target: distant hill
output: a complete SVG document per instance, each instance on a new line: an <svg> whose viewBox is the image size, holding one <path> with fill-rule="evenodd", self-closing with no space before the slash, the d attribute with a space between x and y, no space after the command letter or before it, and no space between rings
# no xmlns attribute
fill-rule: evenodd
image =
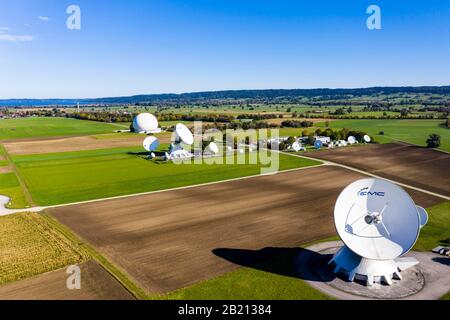
<svg viewBox="0 0 450 320"><path fill-rule="evenodd" d="M257 90L234 90L222 91L200 92L176 94L156 94L140 95L124 97L110 97L90 99L16 99L0 100L0 106L43 106L66 105L87 104L125 104L148 103L163 103L170 102L180 103L205 102L213 100L268 100L284 98L298 98L305 97L309 98L318 97L328 97L331 99L343 99L352 96L356 97L361 96L369 96L381 94L398 94L402 93L411 94L431 94L450 95L450 86L423 86L421 87L378 87L366 88L344 89L329 89L325 88L313 89L279 89Z"/></svg>

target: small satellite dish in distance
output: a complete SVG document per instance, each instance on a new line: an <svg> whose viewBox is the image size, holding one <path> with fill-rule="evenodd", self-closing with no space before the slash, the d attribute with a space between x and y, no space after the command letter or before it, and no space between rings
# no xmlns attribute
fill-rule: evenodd
<svg viewBox="0 0 450 320"><path fill-rule="evenodd" d="M144 140L143 145L144 149L150 152L157 150L159 146L159 141L156 137L152 136L149 136Z"/></svg>
<svg viewBox="0 0 450 320"><path fill-rule="evenodd" d="M349 142L347 143L354 144L356 143L356 138L353 136L349 136L347 141Z"/></svg>
<svg viewBox="0 0 450 320"><path fill-rule="evenodd" d="M175 130L176 137L182 142L188 145L192 145L194 142L194 137L191 131L183 124L180 123L176 125Z"/></svg>
<svg viewBox="0 0 450 320"><path fill-rule="evenodd" d="M207 148L210 152L214 154L218 154L219 152L219 148L217 144L215 142L211 142L208 146Z"/></svg>
<svg viewBox="0 0 450 320"><path fill-rule="evenodd" d="M371 141L371 137L369 135L365 135L363 138L366 143L370 143Z"/></svg>
<svg viewBox="0 0 450 320"><path fill-rule="evenodd" d="M321 149L323 145L322 141L318 140L316 140L314 144L314 146L317 150Z"/></svg>
<svg viewBox="0 0 450 320"><path fill-rule="evenodd" d="M302 147L300 143L297 141L292 144L292 149L297 152L299 152L300 151Z"/></svg>

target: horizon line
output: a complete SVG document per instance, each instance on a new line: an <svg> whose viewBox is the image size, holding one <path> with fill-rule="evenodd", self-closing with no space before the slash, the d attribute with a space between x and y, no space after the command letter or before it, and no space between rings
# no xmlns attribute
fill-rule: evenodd
<svg viewBox="0 0 450 320"><path fill-rule="evenodd" d="M251 91L280 91L303 90L309 91L320 90L365 90L370 89L393 88L443 88L450 87L450 84L446 84L442 85L412 85L390 86L385 86L381 85L365 87L324 87L302 88L258 88L236 89L226 89L208 90L194 91L172 92L151 93L147 93L123 95L115 95L96 97L86 97L82 98L78 97L72 98L73 97L61 98L0 98L0 101L23 100L97 100L113 98L128 98L140 96L174 95L178 96L187 94L210 93L228 92Z"/></svg>

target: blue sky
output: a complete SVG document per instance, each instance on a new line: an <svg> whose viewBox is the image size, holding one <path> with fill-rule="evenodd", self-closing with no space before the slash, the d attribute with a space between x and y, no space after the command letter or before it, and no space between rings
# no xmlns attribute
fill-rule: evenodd
<svg viewBox="0 0 450 320"><path fill-rule="evenodd" d="M450 85L450 0L421 0L370 1L360 0L313 1L215 0L145 0L1 0L0 5L0 98L78 98L131 95L135 94L240 89L393 86L410 85ZM366 26L366 8L372 4L379 5L382 11L382 30L368 30ZM72 4L79 5L82 13L82 29L70 31L66 27L66 8Z"/></svg>

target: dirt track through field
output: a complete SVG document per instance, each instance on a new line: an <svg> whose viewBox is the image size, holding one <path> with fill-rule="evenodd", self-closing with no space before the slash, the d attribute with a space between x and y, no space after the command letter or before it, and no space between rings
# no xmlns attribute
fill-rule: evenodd
<svg viewBox="0 0 450 320"><path fill-rule="evenodd" d="M402 143L393 143L381 145L373 145L313 152L306 154L310 157L342 164L356 168L389 179L447 196L450 196L450 154Z"/></svg>
<svg viewBox="0 0 450 320"><path fill-rule="evenodd" d="M6 142L2 143L10 155L41 154L63 152L67 152L113 148L136 146L142 145L145 135L130 134L129 137L118 136L117 138L105 139L98 139L94 136L64 137L49 139L48 138L27 140L25 141L21 140ZM158 136L160 143L170 143L171 134L165 134Z"/></svg>
<svg viewBox="0 0 450 320"><path fill-rule="evenodd" d="M239 267L214 255L212 251L218 248L246 249L255 250L269 246L274 247L296 246L311 241L324 238L335 234L332 216L334 204L339 193L346 185L364 176L340 167L326 166L268 176L264 176L155 194L48 209L51 214L97 248L103 254L126 271L138 284L150 293L163 293L175 290L224 273ZM414 191L409 191L418 203L426 208L442 201L438 198Z"/></svg>
<svg viewBox="0 0 450 320"><path fill-rule="evenodd" d="M0 299L5 300L129 300L134 299L132 295L106 271L94 261L90 261L80 266L81 272L81 290L68 290L66 284L67 278L70 276L66 273L66 269L62 269L44 274L28 279L2 286L0 286Z"/></svg>

